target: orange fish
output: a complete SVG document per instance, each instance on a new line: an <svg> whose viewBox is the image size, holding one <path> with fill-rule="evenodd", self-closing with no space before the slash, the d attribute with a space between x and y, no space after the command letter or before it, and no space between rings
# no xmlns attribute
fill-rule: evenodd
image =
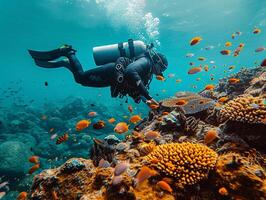
<svg viewBox="0 0 266 200"><path fill-rule="evenodd" d="M208 65L206 65L205 64L204 69L207 73L209 70L209 69Z"/></svg>
<svg viewBox="0 0 266 200"><path fill-rule="evenodd" d="M201 61L205 61L207 59L204 57L199 57L198 60Z"/></svg>
<svg viewBox="0 0 266 200"><path fill-rule="evenodd" d="M192 38L190 42L191 47L192 46L198 44L202 39L202 38L198 36L193 38Z"/></svg>
<svg viewBox="0 0 266 200"><path fill-rule="evenodd" d="M239 45L240 48L243 48L244 46L243 42L242 44L241 42Z"/></svg>
<svg viewBox="0 0 266 200"><path fill-rule="evenodd" d="M104 121L101 120L93 124L93 128L97 130L102 129L106 126L105 125Z"/></svg>
<svg viewBox="0 0 266 200"><path fill-rule="evenodd" d="M165 177L161 180L164 181L169 184L173 184L174 180L173 179L168 177Z"/></svg>
<svg viewBox="0 0 266 200"><path fill-rule="evenodd" d="M231 84L234 84L239 82L241 80L237 78L231 78L227 81Z"/></svg>
<svg viewBox="0 0 266 200"><path fill-rule="evenodd" d="M205 90L212 90L216 87L215 86L210 84L211 85L206 85Z"/></svg>
<svg viewBox="0 0 266 200"><path fill-rule="evenodd" d="M34 172L40 168L40 164L36 164L30 168L28 172L30 174L34 173Z"/></svg>
<svg viewBox="0 0 266 200"><path fill-rule="evenodd" d="M266 124L266 118L265 118L260 121L265 124Z"/></svg>
<svg viewBox="0 0 266 200"><path fill-rule="evenodd" d="M227 47L232 46L232 43L228 41L228 42L225 43L226 48Z"/></svg>
<svg viewBox="0 0 266 200"><path fill-rule="evenodd" d="M188 103L185 99L181 99L177 101L176 104L176 105L181 106L186 105Z"/></svg>
<svg viewBox="0 0 266 200"><path fill-rule="evenodd" d="M180 79L176 79L176 83L179 83L183 80Z"/></svg>
<svg viewBox="0 0 266 200"><path fill-rule="evenodd" d="M171 187L167 182L163 181L159 181L157 184L157 187L158 185L161 189L169 192L172 193L173 191Z"/></svg>
<svg viewBox="0 0 266 200"><path fill-rule="evenodd" d="M77 122L76 127L76 131L81 131L88 127L91 123L89 120L79 120L81 121Z"/></svg>
<svg viewBox="0 0 266 200"><path fill-rule="evenodd" d="M127 123L123 122L120 122L115 126L114 131L119 134L122 134L128 131L129 129L128 130L129 125L128 127Z"/></svg>
<svg viewBox="0 0 266 200"><path fill-rule="evenodd" d="M218 191L220 195L225 196L227 196L229 194L227 189L225 187L221 187Z"/></svg>
<svg viewBox="0 0 266 200"><path fill-rule="evenodd" d="M151 140L156 139L156 138L161 136L159 132L157 131L150 131L145 134L145 138L148 140Z"/></svg>
<svg viewBox="0 0 266 200"><path fill-rule="evenodd" d="M88 115L91 117L93 117L97 115L97 112L91 111L93 112L89 112Z"/></svg>
<svg viewBox="0 0 266 200"><path fill-rule="evenodd" d="M202 71L202 68L200 67L192 67L194 68L189 69L188 74L194 74Z"/></svg>
<svg viewBox="0 0 266 200"><path fill-rule="evenodd" d="M59 200L57 193L53 190L52 193L52 200Z"/></svg>
<svg viewBox="0 0 266 200"><path fill-rule="evenodd" d="M142 118L138 115L133 115L129 120L130 122L135 124L141 120Z"/></svg>
<svg viewBox="0 0 266 200"><path fill-rule="evenodd" d="M163 115L168 115L169 113L170 112L166 112L166 111L161 114Z"/></svg>
<svg viewBox="0 0 266 200"><path fill-rule="evenodd" d="M224 102L228 101L228 97L224 96L226 97L222 97L218 99L219 104L220 103L224 103Z"/></svg>
<svg viewBox="0 0 266 200"><path fill-rule="evenodd" d="M65 133L65 134L59 137L58 138L56 142L57 146L58 145L68 140L69 137L67 133Z"/></svg>
<svg viewBox="0 0 266 200"><path fill-rule="evenodd" d="M32 156L28 159L29 161L29 162L37 164L38 162L39 164L39 157L37 156Z"/></svg>
<svg viewBox="0 0 266 200"><path fill-rule="evenodd" d="M151 104L148 106L152 109L156 109L159 108L159 105L155 104Z"/></svg>
<svg viewBox="0 0 266 200"><path fill-rule="evenodd" d="M28 196L27 192L23 192L19 193L19 195L17 196L17 200L26 200L27 198L27 194Z"/></svg>
<svg viewBox="0 0 266 200"><path fill-rule="evenodd" d="M207 132L204 137L204 142L205 144L209 144L213 142L215 139L219 138L218 134L216 130L212 130L212 129L208 131Z"/></svg>
<svg viewBox="0 0 266 200"><path fill-rule="evenodd" d="M110 123L114 123L116 121L115 118L111 118L107 121Z"/></svg>
<svg viewBox="0 0 266 200"><path fill-rule="evenodd" d="M164 81L166 79L162 76L160 75L157 75L156 78L157 80Z"/></svg>
<svg viewBox="0 0 266 200"><path fill-rule="evenodd" d="M258 28L255 28L253 31L253 34L258 34L262 31Z"/></svg>
<svg viewBox="0 0 266 200"><path fill-rule="evenodd" d="M223 55L230 55L231 51L226 49L219 52Z"/></svg>
<svg viewBox="0 0 266 200"><path fill-rule="evenodd" d="M146 166L142 166L136 177L136 183L139 184L143 182L149 178L155 175L156 175L156 171L153 170Z"/></svg>
<svg viewBox="0 0 266 200"><path fill-rule="evenodd" d="M129 112L132 113L133 112L133 108L130 104L128 107Z"/></svg>

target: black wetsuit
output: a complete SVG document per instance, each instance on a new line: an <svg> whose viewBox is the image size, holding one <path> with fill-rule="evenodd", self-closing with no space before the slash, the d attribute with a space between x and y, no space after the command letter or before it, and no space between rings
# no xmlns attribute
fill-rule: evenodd
<svg viewBox="0 0 266 200"><path fill-rule="evenodd" d="M110 63L103 65L99 66L96 68L88 70L84 72L81 65L79 61L74 54L70 54L66 56L69 58L70 66L69 68L72 72L76 82L82 84L83 86L96 87L109 87L107 86L122 88L128 91L123 91L127 93L132 97L135 98L131 93L142 96L148 100L152 99L146 87L148 83L152 76L152 63L151 59L147 56L143 56L133 62L129 59L124 57L120 57L115 63ZM118 64L122 64L124 67L124 81L121 85L117 83L117 71L115 67ZM123 85L123 87L120 86Z"/></svg>

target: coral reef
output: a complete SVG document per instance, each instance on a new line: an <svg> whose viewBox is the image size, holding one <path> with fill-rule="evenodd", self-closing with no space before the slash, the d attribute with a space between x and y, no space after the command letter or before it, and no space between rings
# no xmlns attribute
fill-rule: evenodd
<svg viewBox="0 0 266 200"><path fill-rule="evenodd" d="M199 144L194 144L185 142L183 143L171 143L157 146L156 149L145 158L150 165L156 160L159 161L153 166L161 173L167 176L174 177L176 181L176 187L183 187L187 185L192 185L198 182L204 178L208 176L209 170L213 169L217 160L217 156L216 152L203 145Z"/></svg>
<svg viewBox="0 0 266 200"><path fill-rule="evenodd" d="M266 117L266 107L264 103L264 99L261 97L256 97L244 95L245 96L240 96L230 101L224 105L220 112L220 114L221 120L226 121L224 120L237 121L247 123L255 124L260 123L265 123Z"/></svg>

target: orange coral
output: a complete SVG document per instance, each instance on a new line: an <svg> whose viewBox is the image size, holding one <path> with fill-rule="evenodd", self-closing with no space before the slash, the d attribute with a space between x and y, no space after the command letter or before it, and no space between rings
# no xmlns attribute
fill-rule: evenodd
<svg viewBox="0 0 266 200"><path fill-rule="evenodd" d="M255 97L248 95L244 95L246 96L240 96L232 100L231 100L224 105L220 112L220 120L222 121L226 120L243 122L252 124L255 123L263 123L263 119L265 119L266 117L266 107L263 102L263 98L261 97Z"/></svg>
<svg viewBox="0 0 266 200"><path fill-rule="evenodd" d="M192 185L196 183L206 177L207 177L209 170L214 168L217 159L217 155L215 151L201 144L195 144L187 142L182 143L170 143L157 146L153 152L146 156L146 159L149 164L153 166L161 173L167 176L176 178L175 182L177 187L183 187L187 185ZM152 160L158 158L159 162L155 164L152 164Z"/></svg>

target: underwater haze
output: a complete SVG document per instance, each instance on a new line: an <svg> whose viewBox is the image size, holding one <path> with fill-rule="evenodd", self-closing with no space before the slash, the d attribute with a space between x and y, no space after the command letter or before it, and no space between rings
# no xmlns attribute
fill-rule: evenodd
<svg viewBox="0 0 266 200"><path fill-rule="evenodd" d="M244 68L249 69L259 66L266 57L266 0L113 0L0 0L0 54L1 59L0 80L0 199L7 200L15 199L20 192L29 191L34 175L46 169L58 167L70 158L77 157L88 158L93 144L93 138L102 139L109 135L115 140L122 140L126 134L118 134L114 129L116 123L131 120L128 127L130 131L142 119L147 118L150 108L144 103L136 104L131 98L112 98L109 87L102 88L86 87L76 83L71 72L65 68L46 69L36 66L28 51L30 49L42 51L46 51L57 48L64 44L72 45L85 71L97 67L93 59L93 47L129 41L127 39L140 40L147 44L154 43L156 51L163 53L167 57L168 67L164 73L165 80L158 80L154 77L149 88L150 95L158 101L175 96L176 92L184 91L199 92L205 90L207 86L214 86L218 84L220 79L228 77ZM196 37L201 37L196 45L191 45L191 40ZM188 74L192 67L198 67L199 72ZM237 51L237 56L233 56L241 44L244 46ZM76 133L79 121L80 131ZM230 49L230 53L222 51ZM42 165L31 168L39 163ZM132 119L132 114L137 117ZM253 33L257 29L259 33Z"/></svg>

